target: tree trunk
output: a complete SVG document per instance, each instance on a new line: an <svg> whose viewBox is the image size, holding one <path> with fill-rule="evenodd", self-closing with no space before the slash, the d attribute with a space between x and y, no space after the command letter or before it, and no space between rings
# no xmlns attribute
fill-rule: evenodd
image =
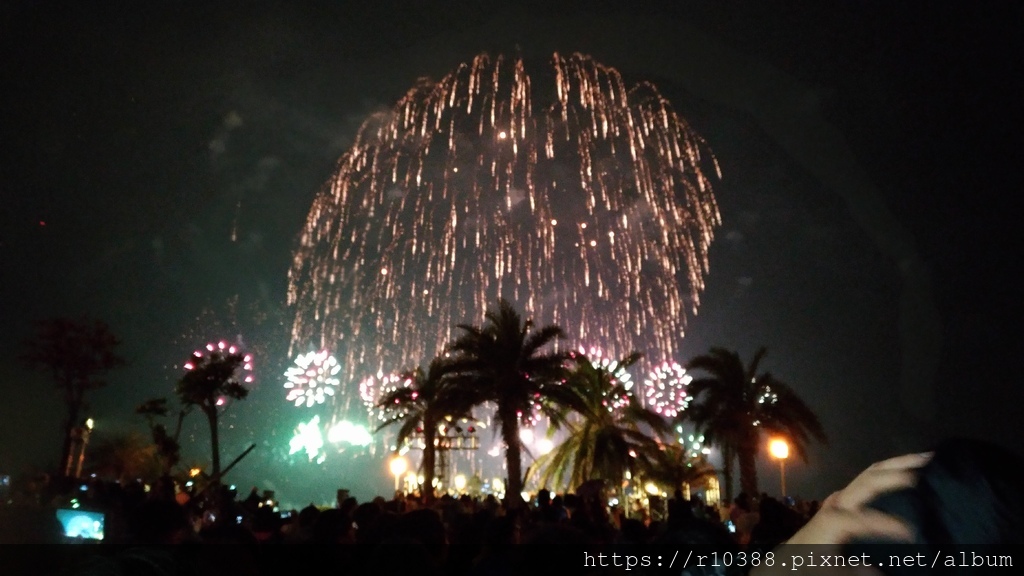
<svg viewBox="0 0 1024 576"><path fill-rule="evenodd" d="M173 437L173 447L174 451L163 454L162 460L164 465L162 474L170 479L173 468L180 461L181 453L180 436L183 426L183 422L186 415L186 409L181 409L178 414L176 425Z"/></svg>
<svg viewBox="0 0 1024 576"><path fill-rule="evenodd" d="M430 418L424 418L423 426L424 434L423 471L424 482L421 487L421 490L424 501L428 504L433 503L435 494L433 485L436 469L436 449L435 442L437 430L437 424Z"/></svg>
<svg viewBox="0 0 1024 576"><path fill-rule="evenodd" d="M524 503L521 496L523 484L521 456L522 448L519 437L519 419L515 411L507 409L503 410L499 409L502 432L502 436L506 446L507 481L505 494L508 509L520 509Z"/></svg>
<svg viewBox="0 0 1024 576"><path fill-rule="evenodd" d="M61 453L59 464L59 477L70 477L74 467L71 464L73 441L72 437L75 429L77 427L80 413L80 404L69 400L68 413L68 418L65 423Z"/></svg>
<svg viewBox="0 0 1024 576"><path fill-rule="evenodd" d="M219 480L220 476L219 437L219 432L217 424L217 410L215 405L213 407L205 411L210 429L210 433L212 457L212 477Z"/></svg>
<svg viewBox="0 0 1024 576"><path fill-rule="evenodd" d="M728 446L722 446L723 469L724 491L724 498L727 505L731 505L734 498L733 488L734 480L734 452L732 448Z"/></svg>
<svg viewBox="0 0 1024 576"><path fill-rule="evenodd" d="M756 461L758 450L758 437L756 434L749 438L746 438L738 449L738 456L740 468L740 481L742 491L752 498L756 498L759 494Z"/></svg>

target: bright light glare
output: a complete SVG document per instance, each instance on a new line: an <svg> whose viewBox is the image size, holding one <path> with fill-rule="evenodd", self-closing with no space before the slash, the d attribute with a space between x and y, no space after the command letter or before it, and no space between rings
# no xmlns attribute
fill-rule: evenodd
<svg viewBox="0 0 1024 576"><path fill-rule="evenodd" d="M408 467L408 462L406 458L400 456L392 459L389 464L390 471L396 478L399 477L407 471Z"/></svg>
<svg viewBox="0 0 1024 576"><path fill-rule="evenodd" d="M547 438L541 438L537 443L537 450L539 454L544 455L549 453L553 450L554 446L553 441Z"/></svg>
<svg viewBox="0 0 1024 576"><path fill-rule="evenodd" d="M325 455L322 451L324 444L324 440L319 427L320 420L319 416L314 416L309 422L301 423L297 426L295 434L290 441L290 450L289 454L293 454L304 451L311 462L315 460L318 463L322 463L325 459Z"/></svg>
<svg viewBox="0 0 1024 576"><path fill-rule="evenodd" d="M769 451L772 456L778 459L784 459L788 458L789 452L789 448L788 443L783 439L777 438L771 440L769 444Z"/></svg>
<svg viewBox="0 0 1024 576"><path fill-rule="evenodd" d="M348 421L343 420L331 427L328 432L328 440L332 443L346 443L355 446L368 446L372 441L372 436L368 430L363 426L354 424Z"/></svg>

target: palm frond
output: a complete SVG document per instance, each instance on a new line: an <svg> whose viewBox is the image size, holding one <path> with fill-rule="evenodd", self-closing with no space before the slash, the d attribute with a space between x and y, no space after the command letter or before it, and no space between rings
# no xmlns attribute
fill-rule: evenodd
<svg viewBox="0 0 1024 576"><path fill-rule="evenodd" d="M547 347L555 341L565 336L563 329L555 325L547 325L528 335L523 343L523 351L525 357L530 357L536 354L536 352Z"/></svg>
<svg viewBox="0 0 1024 576"><path fill-rule="evenodd" d="M745 372L745 379L749 381L755 380L758 375L758 369L761 362L767 353L767 349L764 347L760 347L755 353Z"/></svg>

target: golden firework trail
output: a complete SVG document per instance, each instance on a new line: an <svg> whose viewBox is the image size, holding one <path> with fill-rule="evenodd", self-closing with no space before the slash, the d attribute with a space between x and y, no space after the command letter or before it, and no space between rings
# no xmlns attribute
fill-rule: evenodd
<svg viewBox="0 0 1024 576"><path fill-rule="evenodd" d="M541 324L558 323L575 341L600 342L606 347L671 359L679 346L688 315L696 312L708 263L708 249L721 218L706 173L721 174L706 144L649 82L628 89L617 71L580 54L565 57L555 54L535 85L521 59L479 55L438 81L421 80L389 111L368 117L311 207L289 273L289 303L296 311L292 333L293 353L322 348L335 350L351 388L367 375L425 364L451 340L457 323L481 324L484 312L505 296Z"/></svg>

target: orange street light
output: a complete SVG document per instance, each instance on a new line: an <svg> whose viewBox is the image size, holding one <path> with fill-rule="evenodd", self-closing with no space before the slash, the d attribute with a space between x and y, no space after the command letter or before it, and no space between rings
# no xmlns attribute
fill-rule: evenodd
<svg viewBox="0 0 1024 576"><path fill-rule="evenodd" d="M770 441L769 446L769 451L772 456L779 460L780 468L781 490L782 497L785 497L786 493L785 476L785 470L784 463L789 454L789 447L787 442L781 438L775 438Z"/></svg>
<svg viewBox="0 0 1024 576"><path fill-rule="evenodd" d="M395 476L395 490L397 494L400 487L400 478L408 469L408 461L403 456L395 456L389 463L390 472Z"/></svg>

